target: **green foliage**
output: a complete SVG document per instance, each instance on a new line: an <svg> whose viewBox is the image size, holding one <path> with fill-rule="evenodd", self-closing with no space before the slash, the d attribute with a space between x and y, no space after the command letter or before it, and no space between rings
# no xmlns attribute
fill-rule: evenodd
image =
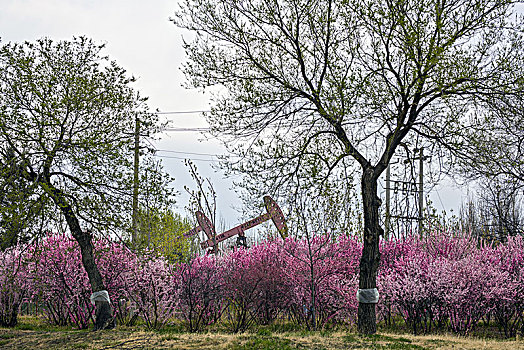
<svg viewBox="0 0 524 350"><path fill-rule="evenodd" d="M454 232L458 235L468 231L464 229L464 228L460 221L460 217L454 214L452 208L449 214L446 210L439 211L433 206L433 202L428 198L425 199L425 206L423 222L423 235L428 236L437 231L440 232Z"/></svg>
<svg viewBox="0 0 524 350"><path fill-rule="evenodd" d="M146 101L132 87L134 79L113 61L102 55L104 45L100 45L85 37L76 37L69 41L55 41L45 38L32 42L3 44L0 49L0 162L17 164L18 184L11 182L11 185L22 186L28 191L24 196L10 201L16 203L13 212L36 211L41 206L55 210L45 214L60 223L64 222L64 215L69 218L76 216L85 230L127 230L131 221L131 210L134 117L140 118L142 136L152 136L158 129L157 117L148 111ZM160 166L150 166L143 169L148 174L150 193L157 197L170 198L173 190L159 185L164 183L156 180L165 178ZM150 157L145 149L142 155L145 162ZM8 196L14 196L14 191L9 189ZM9 151L11 161L6 157Z"/></svg>
<svg viewBox="0 0 524 350"><path fill-rule="evenodd" d="M191 222L177 213L172 212L171 210L141 209L139 212L139 238L138 247L142 247L154 252L159 255L165 257L170 263L178 263L186 261L190 258L191 252L191 243L190 239L184 237L182 234L191 229Z"/></svg>
<svg viewBox="0 0 524 350"><path fill-rule="evenodd" d="M31 185L20 173L23 168L23 165L17 163L15 154L12 149L8 148L5 153L0 155L0 250L28 241L34 232L38 230L41 223L39 214L44 212L44 207L42 198L32 198L32 194L33 190Z"/></svg>
<svg viewBox="0 0 524 350"><path fill-rule="evenodd" d="M260 336L271 336L272 334L270 330L266 328L262 328L257 331L257 335Z"/></svg>
<svg viewBox="0 0 524 350"><path fill-rule="evenodd" d="M283 350L305 348L299 344L293 344L292 340L268 336L260 336L255 336L241 337L239 342L233 343L230 349L242 350L253 349L262 350L279 349Z"/></svg>

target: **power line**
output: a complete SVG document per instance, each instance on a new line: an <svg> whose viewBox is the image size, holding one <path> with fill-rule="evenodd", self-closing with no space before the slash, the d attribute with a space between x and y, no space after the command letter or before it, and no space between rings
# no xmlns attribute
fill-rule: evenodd
<svg viewBox="0 0 524 350"><path fill-rule="evenodd" d="M443 203L438 190L436 191L435 191L439 200L440 203L444 211L445 211L446 208Z"/></svg>
<svg viewBox="0 0 524 350"><path fill-rule="evenodd" d="M192 111L174 111L158 112L155 114L168 114L172 115L181 114L192 114L201 113L212 112L209 110L194 110Z"/></svg>
<svg viewBox="0 0 524 350"><path fill-rule="evenodd" d="M217 158L222 156L235 157L239 157L234 155L220 154L203 153L193 152L179 151L162 149L158 149L149 139L145 138L145 139L151 146L154 151L155 152L162 152L180 154L184 154L202 156L206 156L215 157ZM169 156L161 155L157 155L155 154L155 156L167 158L171 157Z"/></svg>
<svg viewBox="0 0 524 350"><path fill-rule="evenodd" d="M209 128L183 128L171 127L167 127L162 130L163 131L171 131L190 132L203 132L208 131L211 129Z"/></svg>
<svg viewBox="0 0 524 350"><path fill-rule="evenodd" d="M190 152L178 151L159 149L155 149L156 151L163 152L181 154L197 155L206 156L210 156L215 157L226 156L228 155L222 154L216 154L204 153Z"/></svg>
<svg viewBox="0 0 524 350"><path fill-rule="evenodd" d="M176 159L185 160L198 161L213 162L217 162L217 160L205 159L200 159L183 157L169 156L163 155L159 155L155 154L154 156L162 158Z"/></svg>
<svg viewBox="0 0 524 350"><path fill-rule="evenodd" d="M147 138L144 139L151 145L151 146L155 152L158 151L151 141Z"/></svg>

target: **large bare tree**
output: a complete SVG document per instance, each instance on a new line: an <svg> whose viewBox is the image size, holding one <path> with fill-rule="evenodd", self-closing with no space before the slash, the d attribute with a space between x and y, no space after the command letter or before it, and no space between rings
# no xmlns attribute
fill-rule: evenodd
<svg viewBox="0 0 524 350"><path fill-rule="evenodd" d="M363 294L375 294L377 269L380 261L379 238L383 233L379 220L380 199L377 193L377 181L399 147L409 147L416 139L440 147L454 157L470 158L471 130L489 129L493 103L508 95L522 99L524 71L522 26L511 15L516 1L482 0L341 0L232 0L228 1L184 0L173 18L176 25L194 32L196 38L185 45L188 60L184 68L190 86L204 88L216 86L212 112L207 116L214 133L222 138L228 149L242 157L231 167L275 188L298 178L320 179L342 174L341 168L349 158L359 164L364 226L359 286ZM361 298L358 311L358 331L364 333L376 333L375 304Z"/></svg>
<svg viewBox="0 0 524 350"><path fill-rule="evenodd" d="M486 96L486 102L490 104L490 111L487 120L491 127L486 129L482 127L470 130L471 138L477 140L470 145L468 152L469 156L460 160L460 173L468 178L500 178L511 181L505 187L511 186L516 191L524 189L524 101L521 96L510 94L504 96Z"/></svg>

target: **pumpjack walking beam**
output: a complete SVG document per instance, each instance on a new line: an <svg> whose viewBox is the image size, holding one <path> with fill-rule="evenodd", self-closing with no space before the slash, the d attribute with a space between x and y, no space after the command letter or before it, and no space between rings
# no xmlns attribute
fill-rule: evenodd
<svg viewBox="0 0 524 350"><path fill-rule="evenodd" d="M239 237L238 242L245 246L245 231L271 219L279 232L282 238L287 237L287 232L288 230L283 213L277 203L268 195L263 198L266 209L266 213L230 229L220 234L215 236L215 228L211 222L202 212L198 211L196 213L198 226L183 234L186 238L203 231L209 239L201 243L201 248L206 249L212 246L215 250L218 243L236 235Z"/></svg>

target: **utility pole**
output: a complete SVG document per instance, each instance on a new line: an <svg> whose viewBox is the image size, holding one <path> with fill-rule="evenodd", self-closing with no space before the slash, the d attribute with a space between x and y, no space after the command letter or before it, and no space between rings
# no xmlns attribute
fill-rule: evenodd
<svg viewBox="0 0 524 350"><path fill-rule="evenodd" d="M385 239L389 241L390 229L390 165L388 164L386 171L386 198L385 229Z"/></svg>
<svg viewBox="0 0 524 350"><path fill-rule="evenodd" d="M414 179L408 182L407 181L391 180L390 169L390 164L386 169L386 202L385 225L385 239L389 239L391 234L391 218L401 219L418 222L418 233L420 238L423 238L424 197L423 162L430 157L424 156L423 148L414 148L414 155L419 154L419 155L409 159L404 160L404 164L410 163L415 166L411 161L419 160L419 173L418 182ZM418 198L415 197L418 202L418 213L413 215L409 209L406 215L391 214L391 184L394 183L394 192L396 195L398 190L404 193L411 193L418 194ZM411 208L410 203L406 197L406 208ZM396 187L401 184L400 188Z"/></svg>
<svg viewBox="0 0 524 350"><path fill-rule="evenodd" d="M134 148L134 162L133 185L132 210L132 244L135 245L137 244L138 236L138 204L139 182L139 148L140 124L138 114L136 114L135 117Z"/></svg>
<svg viewBox="0 0 524 350"><path fill-rule="evenodd" d="M419 211L418 215L419 223L418 228L420 240L421 239L423 238L423 216L424 198L423 175L423 165L424 161L423 148L422 146L419 150L420 154L419 155L419 188L418 192L419 198L418 197L419 206Z"/></svg>

